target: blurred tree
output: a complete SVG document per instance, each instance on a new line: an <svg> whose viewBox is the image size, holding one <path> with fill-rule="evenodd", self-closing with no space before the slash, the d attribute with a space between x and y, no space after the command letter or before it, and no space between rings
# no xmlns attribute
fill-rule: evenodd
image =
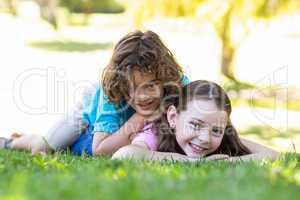
<svg viewBox="0 0 300 200"><path fill-rule="evenodd" d="M16 6L17 0L5 0L5 3L7 7L9 12L13 15L16 16L17 15Z"/></svg>
<svg viewBox="0 0 300 200"><path fill-rule="evenodd" d="M220 63L221 73L230 80L240 83L237 79L234 72L234 62L236 53L241 43L246 37L249 34L251 21L252 23L254 19L261 19L268 20L278 15L300 10L300 0L140 0L139 3L133 3L133 0L123 0L129 12L134 12L135 24L138 28L145 19L159 15L162 16L174 17L181 16L196 16L200 18L200 20L209 21L215 26L216 33L219 38L222 45Z"/></svg>
<svg viewBox="0 0 300 200"><path fill-rule="evenodd" d="M56 29L57 27L57 21L58 21L56 13L58 5L64 6L65 7L72 13L83 13L87 15L87 16L91 13L101 12L108 13L114 13L123 12L124 10L123 6L118 3L114 0L100 0L102 1L96 0L32 0L35 2L39 5L41 14L40 12L41 17L47 21ZM23 1L21 0L4 0L7 8L8 8L9 12L16 16L18 15L17 10L18 2Z"/></svg>
<svg viewBox="0 0 300 200"><path fill-rule="evenodd" d="M207 13L205 19L210 19L213 23L215 27L216 32L221 41L222 45L221 62L221 71L223 75L234 82L238 82L234 72L234 62L236 53L241 43L246 37L249 34L250 28L249 26L254 19L263 19L268 20L276 16L290 12L296 11L300 11L300 0L224 0L222 1L216 0L214 1L205 1L201 6L210 6L211 8L206 11ZM239 35L236 34L238 29Z"/></svg>
<svg viewBox="0 0 300 200"><path fill-rule="evenodd" d="M33 0L39 5L40 9L40 13L41 17L47 21L56 29L57 29L57 18L56 14L57 0ZM18 15L17 8L19 1L22 1L20 0L5 0L7 6L9 11L12 15L16 16Z"/></svg>
<svg viewBox="0 0 300 200"><path fill-rule="evenodd" d="M124 10L123 6L114 0L66 0L61 0L60 3L63 7L65 7L72 13L83 13L87 14L94 13L119 13L124 11Z"/></svg>

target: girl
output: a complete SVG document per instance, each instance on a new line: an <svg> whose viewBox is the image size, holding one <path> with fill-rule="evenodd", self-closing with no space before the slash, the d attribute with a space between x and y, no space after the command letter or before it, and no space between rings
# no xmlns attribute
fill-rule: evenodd
<svg viewBox="0 0 300 200"><path fill-rule="evenodd" d="M130 137L141 129L147 120L154 120L149 118L149 116L159 115L160 101L163 96L171 94L170 85L186 84L189 80L182 73L182 69L176 62L174 57L168 48L163 44L158 35L150 31L143 32L139 31L135 31L122 38L116 45L108 65L103 72L101 87L97 86L87 92L84 96L83 102L76 106L74 110L56 124L48 133L45 137L33 135L27 135L13 134L12 139L6 139L2 138L2 148L23 149L31 150L33 153L48 152L52 150L60 150L70 146L73 153L81 155L84 152L90 155L111 155L119 148L130 143Z"/></svg>
<svg viewBox="0 0 300 200"><path fill-rule="evenodd" d="M277 152L265 147L243 139L240 139L236 130L231 123L230 117L231 111L231 102L224 90L216 84L208 81L195 81L183 87L181 94L166 101L166 112L161 120L148 124L144 128L133 140L131 144L118 150L113 156L114 159L127 158L154 160L192 160L204 157L216 159L245 160L260 160L267 157L274 159L277 157Z"/></svg>

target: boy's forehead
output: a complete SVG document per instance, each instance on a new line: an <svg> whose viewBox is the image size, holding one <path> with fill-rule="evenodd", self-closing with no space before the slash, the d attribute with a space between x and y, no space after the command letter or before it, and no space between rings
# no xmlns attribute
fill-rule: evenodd
<svg viewBox="0 0 300 200"><path fill-rule="evenodd" d="M150 73L152 72L147 73L138 71L139 70L134 70L132 74L132 79L135 85L137 85L145 83L150 81L154 81L157 80L155 73Z"/></svg>

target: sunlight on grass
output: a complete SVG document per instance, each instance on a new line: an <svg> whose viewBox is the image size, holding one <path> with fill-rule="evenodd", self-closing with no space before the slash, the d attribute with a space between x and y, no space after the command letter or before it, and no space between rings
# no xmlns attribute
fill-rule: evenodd
<svg viewBox="0 0 300 200"><path fill-rule="evenodd" d="M29 43L29 47L37 48L49 51L53 51L72 52L88 52L102 50L108 50L112 48L113 44L108 42L106 43L93 43L74 41L67 41L69 40L63 41L56 40L52 41L36 41Z"/></svg>
<svg viewBox="0 0 300 200"><path fill-rule="evenodd" d="M239 197L246 200L256 199L260 200L269 199L295 199L299 194L299 154L284 154L276 161L265 160L261 162L242 162L232 163L224 161L212 161L189 163L168 162L124 161L112 160L103 157L93 158L88 158L73 156L67 153L58 153L53 155L39 156L33 156L29 153L21 152L0 150L0 157L7 167L0 174L0 184L0 199L33 199L79 199L98 199L101 193L101 199L192 199L199 197L205 199L221 199ZM65 165L65 170L48 165L57 162ZM37 160L31 158L37 158L42 165L47 167L41 167L36 164Z"/></svg>
<svg viewBox="0 0 300 200"><path fill-rule="evenodd" d="M246 129L240 131L239 133L244 137L262 144L270 146L274 148L279 151L286 152L299 152L300 148L300 129L298 128L289 128L286 130L280 129L276 129L272 127L264 125L253 125L255 126L251 126Z"/></svg>
<svg viewBox="0 0 300 200"><path fill-rule="evenodd" d="M250 126L248 129L241 131L241 134L245 135L250 134L254 134L264 140L269 140L275 137L288 138L298 135L300 135L300 129L294 128L290 128L287 130L279 130L269 126L262 126L258 125L256 126Z"/></svg>

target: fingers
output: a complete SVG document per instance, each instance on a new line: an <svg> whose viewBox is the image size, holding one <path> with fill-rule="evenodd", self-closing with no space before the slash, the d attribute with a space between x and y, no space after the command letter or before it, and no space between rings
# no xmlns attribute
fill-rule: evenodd
<svg viewBox="0 0 300 200"><path fill-rule="evenodd" d="M21 137L21 136L25 134L21 133L19 133L15 132L11 134L11 138L13 139Z"/></svg>
<svg viewBox="0 0 300 200"><path fill-rule="evenodd" d="M229 159L229 156L225 154L214 154L216 155L212 155L205 158L207 160L224 160Z"/></svg>
<svg viewBox="0 0 300 200"><path fill-rule="evenodd" d="M129 140L131 141L136 137L137 133L134 133L130 135Z"/></svg>

